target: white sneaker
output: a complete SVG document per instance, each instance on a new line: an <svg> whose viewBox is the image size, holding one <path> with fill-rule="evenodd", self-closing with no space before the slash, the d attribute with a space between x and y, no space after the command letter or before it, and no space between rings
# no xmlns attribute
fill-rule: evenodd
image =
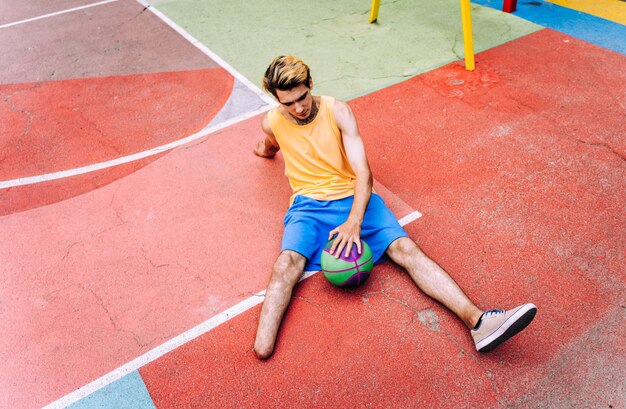
<svg viewBox="0 0 626 409"><path fill-rule="evenodd" d="M533 303L528 303L509 311L501 310L491 310L484 313L481 320L479 328L470 330L478 352L488 352L492 350L500 344L518 333L528 326L536 315L537 308Z"/></svg>

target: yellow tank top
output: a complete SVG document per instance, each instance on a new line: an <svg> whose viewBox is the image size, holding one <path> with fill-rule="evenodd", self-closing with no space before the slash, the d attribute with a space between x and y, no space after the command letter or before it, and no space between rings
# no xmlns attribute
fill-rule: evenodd
<svg viewBox="0 0 626 409"><path fill-rule="evenodd" d="M356 180L356 176L350 165L345 152L340 131L335 122L332 110L336 99L322 95L318 114L312 122L306 125L298 125L291 122L284 117L277 108L270 111L268 115L269 124L280 147L285 163L285 173L293 190L293 194L290 199L291 204L297 195L302 195L319 200L337 200L353 195Z"/></svg>

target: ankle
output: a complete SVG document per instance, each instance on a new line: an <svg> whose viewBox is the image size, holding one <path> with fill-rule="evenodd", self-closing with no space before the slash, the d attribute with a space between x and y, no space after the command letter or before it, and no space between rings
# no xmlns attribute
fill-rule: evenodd
<svg viewBox="0 0 626 409"><path fill-rule="evenodd" d="M476 328L479 324L484 313L483 311L477 308L470 314L465 322L469 329L476 329Z"/></svg>

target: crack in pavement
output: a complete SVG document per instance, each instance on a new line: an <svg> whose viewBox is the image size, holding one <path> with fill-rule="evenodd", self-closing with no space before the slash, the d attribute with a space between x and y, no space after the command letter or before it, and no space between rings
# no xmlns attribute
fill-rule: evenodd
<svg viewBox="0 0 626 409"><path fill-rule="evenodd" d="M142 255L145 260L148 261L150 265L154 268L159 268L166 267L170 265L169 263L165 264L155 264L151 259L147 257L145 249L142 247L141 246Z"/></svg>
<svg viewBox="0 0 626 409"><path fill-rule="evenodd" d="M119 226L123 225L127 223L122 217L120 213L120 212L116 206L114 206L114 202L122 184L118 184L113 194L109 203L109 205L113 210L116 216L121 223L122 224L116 225Z"/></svg>
<svg viewBox="0 0 626 409"><path fill-rule="evenodd" d="M91 293L94 298L95 298L98 305L105 313L115 331L130 334L138 346L142 348L149 344L146 344L141 342L138 337L134 332L120 327L113 318L110 312L106 306L103 300L95 291L88 287L82 284L78 284L78 287L82 289L87 292Z"/></svg>
<svg viewBox="0 0 626 409"><path fill-rule="evenodd" d="M451 48L451 52L458 58L456 59L462 60L463 58L463 56L457 53L455 49L458 43L459 43L458 38L459 37L458 33L455 35L453 44Z"/></svg>
<svg viewBox="0 0 626 409"><path fill-rule="evenodd" d="M511 97L510 99L518 104L519 107L524 107L534 114L538 114L539 117L554 126L556 140L551 144L549 146L555 145L564 139L567 140L571 140L570 134L564 131L558 120L549 115L547 116L542 115L536 108L531 105L526 103L522 100ZM590 142L577 138L573 138L577 142L589 146L597 146L605 148L624 162L626 160L625 156L607 143L603 142Z"/></svg>
<svg viewBox="0 0 626 409"><path fill-rule="evenodd" d="M124 221L121 221L120 223L103 229L97 232L91 234L91 237L94 238L98 236L103 235L128 223Z"/></svg>
<svg viewBox="0 0 626 409"><path fill-rule="evenodd" d="M315 306L323 306L326 304L323 304L317 303L307 298L300 296L292 296L292 300L297 299L297 300L301 300Z"/></svg>
<svg viewBox="0 0 626 409"><path fill-rule="evenodd" d="M65 286L43 294L42 297L46 302L51 302L55 297L56 299L57 294L70 288L75 286L75 284L70 284Z"/></svg>
<svg viewBox="0 0 626 409"><path fill-rule="evenodd" d="M14 102L11 101L11 109L12 111L21 113L27 116L28 119L25 125L25 129L21 135L21 137L25 137L28 133L30 129L30 127L33 121L33 117L32 113L23 109L17 107ZM21 138L19 141L18 139L18 149L21 142ZM5 102L8 102L8 99L6 99Z"/></svg>
<svg viewBox="0 0 626 409"><path fill-rule="evenodd" d="M149 9L151 8L151 7L150 3L149 5L143 7L142 10L137 13L126 21L121 24L120 26L124 25L131 22L143 14Z"/></svg>
<svg viewBox="0 0 626 409"><path fill-rule="evenodd" d="M62 257L61 262L65 261L69 255L71 251L74 246L80 243L81 242L72 242L74 243L70 244L66 251L64 256Z"/></svg>
<svg viewBox="0 0 626 409"><path fill-rule="evenodd" d="M403 306L414 312L420 323L434 332L438 332L446 336L457 348L461 354L470 357L480 368L484 370L487 376L490 380L496 394L496 399L503 407L510 407L511 404L506 397L501 397L501 392L496 382L493 374L490 370L483 366L477 356L467 352L451 333L441 329L436 318L436 314L433 309L428 308L421 310L412 307L402 300L391 296L383 289L380 290L363 294L364 296L381 294L390 300ZM434 322L430 322L430 320L434 320Z"/></svg>
<svg viewBox="0 0 626 409"><path fill-rule="evenodd" d="M10 108L12 111L24 114L28 119L26 122L24 131L21 136L22 137L26 136L30 130L30 125L31 127L33 121L33 117L32 113L24 109L18 108L14 102L9 100L14 96L25 92L29 90L19 90L21 91L16 91L10 94L1 94L4 99L3 103L9 103L10 101L11 106ZM21 139L19 139L17 149L21 143ZM36 87L31 88L35 89Z"/></svg>
<svg viewBox="0 0 626 409"><path fill-rule="evenodd" d="M459 350L461 354L467 356L471 359L485 372L487 376L490 380L495 392L495 399L504 407L512 407L512 403L504 396L501 397L502 394L495 380L495 378L492 372L484 366L476 355L472 353L468 353L454 337L453 335L445 331L441 332L448 337Z"/></svg>
<svg viewBox="0 0 626 409"><path fill-rule="evenodd" d="M339 77L331 78L327 80L317 82L317 85L330 83L335 82L339 82L347 78L353 79L364 80L380 80L397 79L410 78L416 76L417 72L413 73L396 75L387 75L375 77L364 77L352 75L344 75Z"/></svg>
<svg viewBox="0 0 626 409"><path fill-rule="evenodd" d="M619 157L622 161L626 161L626 158L620 153L613 148L613 147L606 143L602 142L590 142L586 141L576 138L575 140L578 142L588 146L596 146L605 148L611 152L615 155Z"/></svg>
<svg viewBox="0 0 626 409"><path fill-rule="evenodd" d="M401 305L406 308L407 308L413 312L420 322L420 323L428 328L433 331L438 332L442 332L438 324L438 321L435 313L432 309L428 308L423 310L419 310L412 307L409 304L402 300L391 296L383 289L378 291L365 293L363 296L374 295L381 294L390 300Z"/></svg>
<svg viewBox="0 0 626 409"><path fill-rule="evenodd" d="M76 108L71 109L67 108L66 109L78 114L83 121L92 127L101 138L96 138L96 142L101 146L106 149L112 148L118 155L122 155L122 153L114 143L99 127L96 122L86 117L84 113L80 109Z"/></svg>

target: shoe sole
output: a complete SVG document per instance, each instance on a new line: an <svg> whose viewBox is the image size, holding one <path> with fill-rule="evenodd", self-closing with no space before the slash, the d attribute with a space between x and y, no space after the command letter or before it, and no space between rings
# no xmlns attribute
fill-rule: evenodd
<svg viewBox="0 0 626 409"><path fill-rule="evenodd" d="M507 327L503 325L500 329L490 336L491 337L495 335L497 337L483 347L477 350L480 352L489 352L527 327L535 317L537 310L536 306L532 305L525 312L523 308L510 318L509 321L513 320L514 322ZM520 311L522 315L515 319L514 318Z"/></svg>

